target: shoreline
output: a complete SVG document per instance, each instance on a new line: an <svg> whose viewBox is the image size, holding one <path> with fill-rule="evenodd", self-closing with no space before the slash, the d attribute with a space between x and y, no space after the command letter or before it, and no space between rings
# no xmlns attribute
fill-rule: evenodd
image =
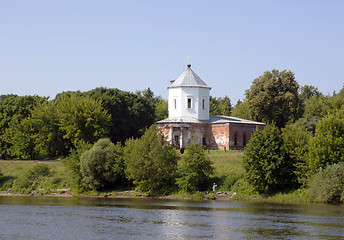
<svg viewBox="0 0 344 240"><path fill-rule="evenodd" d="M31 193L21 193L2 191L0 192L0 196L29 197L64 197L69 198L74 197L105 198L122 199L126 198L129 199L144 198L159 199L182 200L196 200L188 196L169 195L163 196L147 196L143 194L137 194L134 190L120 191L108 193L99 193L95 195L91 194L79 194L77 195L67 189L66 191L60 192L53 192L45 194L36 191ZM232 200L231 195L222 193L217 193L214 199L209 198L205 195L203 199L197 199L200 200L215 200L213 201L220 200L227 201Z"/></svg>

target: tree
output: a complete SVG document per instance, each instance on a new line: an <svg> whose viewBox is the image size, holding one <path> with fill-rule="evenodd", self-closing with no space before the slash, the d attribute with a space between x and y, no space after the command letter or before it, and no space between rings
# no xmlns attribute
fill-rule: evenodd
<svg viewBox="0 0 344 240"><path fill-rule="evenodd" d="M275 70L263 72L265 73L254 80L252 85L245 93L247 102L248 102L250 114L253 120L268 123L274 122L280 128L285 126L289 122L293 122L299 118L302 114L302 102L299 98L298 93L299 84L295 80L294 73L286 70L281 71Z"/></svg>
<svg viewBox="0 0 344 240"><path fill-rule="evenodd" d="M186 192L190 192L201 191L206 190L211 184L210 179L210 175L213 173L214 169L212 161L205 155L205 151L201 145L194 143L190 144L192 145L187 146L185 154L181 161L178 170L180 177L176 179L178 185L180 189Z"/></svg>
<svg viewBox="0 0 344 240"><path fill-rule="evenodd" d="M19 96L11 94L9 95L1 95L0 98L0 155L6 158L10 158L13 157L13 148L11 149L13 142L12 138L17 129L17 125L24 119L25 119L31 115L31 111L36 108L36 106L42 104L40 103L46 102L48 98L44 97L36 96Z"/></svg>
<svg viewBox="0 0 344 240"><path fill-rule="evenodd" d="M300 99L305 100L310 98L314 96L317 96L322 95L318 90L318 88L311 85L305 85L300 88L300 93L299 95Z"/></svg>
<svg viewBox="0 0 344 240"><path fill-rule="evenodd" d="M323 169L327 166L335 163L344 162L344 109L333 114L329 114L324 118L320 120L316 128L315 136L310 140L309 145L309 151L308 160L310 172L312 174L316 173L320 168Z"/></svg>
<svg viewBox="0 0 344 240"><path fill-rule="evenodd" d="M213 115L218 115L229 116L231 112L232 107L231 106L231 102L229 97L227 96L218 98L210 96L210 114Z"/></svg>
<svg viewBox="0 0 344 240"><path fill-rule="evenodd" d="M147 194L163 194L168 192L174 184L174 179L177 166L177 160L178 158L175 151L171 145L166 142L164 137L157 129L155 125L152 125L140 139L130 139L126 141L124 153L125 164L126 166L125 172L128 179L133 181L133 183L137 185L139 191L149 192Z"/></svg>
<svg viewBox="0 0 344 240"><path fill-rule="evenodd" d="M250 115L249 112L249 106L247 101L243 101L238 100L237 103L232 111L231 116L240 118L250 120L252 120Z"/></svg>
<svg viewBox="0 0 344 240"><path fill-rule="evenodd" d="M256 132L252 135L250 140L245 149L242 165L246 172L245 177L249 183L253 185L256 190L261 193L273 193L288 187L292 187L295 183L294 167L287 154L283 146L283 139L281 135L281 131L273 124L271 124L266 126L263 131L256 130Z"/></svg>
<svg viewBox="0 0 344 240"><path fill-rule="evenodd" d="M97 101L101 101L103 108L111 115L109 130L109 135L112 142L120 142L124 143L126 139L133 137L134 138L141 137L145 129L152 125L154 122L154 113L155 108L153 103L151 102L152 98L150 97L152 93L150 90L144 92L145 96L141 96L141 93L136 94L128 92L122 91L118 89L97 88L85 93L81 93L82 96L89 96Z"/></svg>
<svg viewBox="0 0 344 240"><path fill-rule="evenodd" d="M78 141L82 141L93 144L95 142L99 139L106 136L108 132L110 119L110 115L103 108L100 101L98 101L86 96L84 97L79 97L73 93L71 96L63 96L58 100L57 105L57 112L59 120L59 129L64 132L63 138L71 141L75 145Z"/></svg>
<svg viewBox="0 0 344 240"><path fill-rule="evenodd" d="M83 185L86 189L97 190L103 190L113 186L119 178L119 176L115 175L113 169L115 162L115 152L117 156L122 156L121 152L122 150L120 145L115 146L109 139L99 139L93 146L90 150L86 151L81 155L80 160L80 169L82 177L82 181Z"/></svg>
<svg viewBox="0 0 344 240"><path fill-rule="evenodd" d="M306 184L306 174L308 170L307 160L308 148L308 143L312 135L306 128L299 123L293 123L295 124L288 125L282 129L283 145L286 152L290 160L294 167L294 172L297 178L299 184L302 185Z"/></svg>

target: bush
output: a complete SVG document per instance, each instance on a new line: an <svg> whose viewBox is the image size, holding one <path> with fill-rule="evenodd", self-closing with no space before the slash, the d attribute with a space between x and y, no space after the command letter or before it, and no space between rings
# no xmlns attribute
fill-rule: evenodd
<svg viewBox="0 0 344 240"><path fill-rule="evenodd" d="M26 171L23 176L20 177L15 180L13 184L13 189L14 191L23 192L29 192L32 190L37 188L45 178L51 174L50 168L45 164L37 164L32 168Z"/></svg>
<svg viewBox="0 0 344 240"><path fill-rule="evenodd" d="M90 150L86 151L81 155L80 160L80 169L82 177L82 182L83 186L87 189L94 190L102 190L107 188L111 186L115 183L118 178L114 173L113 169L115 162L115 152L121 151L121 147L119 146L116 147L109 139L99 139Z"/></svg>
<svg viewBox="0 0 344 240"><path fill-rule="evenodd" d="M214 169L212 161L205 155L205 152L202 146L197 144L190 144L186 149L186 153L182 159L178 169L180 177L176 179L176 181L182 191L189 192L199 191L203 191L210 187L211 181L210 175L213 173Z"/></svg>
<svg viewBox="0 0 344 240"><path fill-rule="evenodd" d="M343 202L344 198L344 163L340 163L336 164L330 165L325 169L320 171L311 177L309 184L309 188L308 192L310 196L318 198L322 201L329 203L334 203Z"/></svg>
<svg viewBox="0 0 344 240"><path fill-rule="evenodd" d="M228 175L227 175L224 181L223 186L222 188L226 190L231 190L232 186L240 179L243 177L241 174L237 174L237 173L232 172Z"/></svg>
<svg viewBox="0 0 344 240"><path fill-rule="evenodd" d="M257 130L252 136L245 150L242 164L246 172L245 177L250 184L260 193L268 193L270 194L294 186L296 182L295 169L294 165L290 160L283 146L283 139L281 135L281 132L274 124L270 124L262 131Z"/></svg>

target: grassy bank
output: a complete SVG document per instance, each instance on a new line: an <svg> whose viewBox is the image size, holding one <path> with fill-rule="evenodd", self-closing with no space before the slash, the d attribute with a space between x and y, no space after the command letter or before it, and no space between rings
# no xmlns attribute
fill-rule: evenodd
<svg viewBox="0 0 344 240"><path fill-rule="evenodd" d="M0 171L3 175L0 179L0 191L5 192L10 188L15 192L30 194L43 194L62 193L71 188L73 183L71 172L65 165L62 160L46 161L26 161L0 160ZM247 200L293 202L307 202L311 201L303 190L296 190L277 194L270 196L264 196L260 195L243 179L244 171L241 164L243 153L239 151L211 151L206 155L213 161L215 169L213 177L213 181L218 185L217 191L218 191L217 199L228 200ZM26 181L29 170L33 170L36 166L46 164L49 168L49 173L31 177L34 185L33 192L31 188L25 189L25 183L20 183L20 181ZM124 197L131 197L142 196L129 189L126 191L113 191L105 193L92 192L84 194L105 196ZM202 193L197 193L193 194L174 194L166 198L200 199L207 198L207 195Z"/></svg>

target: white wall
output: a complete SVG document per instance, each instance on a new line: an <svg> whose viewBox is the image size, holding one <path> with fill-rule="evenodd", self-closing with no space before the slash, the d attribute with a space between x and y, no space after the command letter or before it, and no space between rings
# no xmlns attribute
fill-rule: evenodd
<svg viewBox="0 0 344 240"><path fill-rule="evenodd" d="M169 111L169 117L173 118L186 116L193 117L200 120L209 120L209 95L210 89L206 88L184 87L178 88L169 88L169 97L168 101ZM191 108L188 108L188 98L192 99L191 100ZM202 109L202 102L204 98L205 104L204 109Z"/></svg>

